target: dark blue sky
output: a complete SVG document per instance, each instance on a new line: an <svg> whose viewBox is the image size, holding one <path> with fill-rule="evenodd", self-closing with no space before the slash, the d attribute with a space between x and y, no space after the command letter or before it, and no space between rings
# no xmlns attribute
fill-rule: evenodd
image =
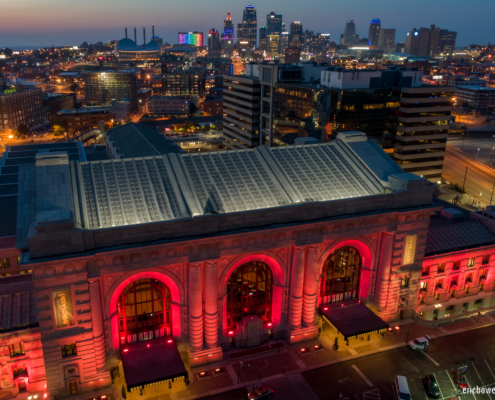
<svg viewBox="0 0 495 400"><path fill-rule="evenodd" d="M142 42L142 27L147 26L147 39L151 36L151 24L155 23L155 33L170 43L177 43L177 31L202 31L206 34L209 28L223 29L223 22L229 9L235 25L241 20L243 9L247 3L243 1L211 0L206 1L192 0L173 1L153 0L86 0L82 1L52 0L3 0L1 8L2 22L0 26L0 46L19 46L78 45L85 41L91 42L121 39L124 35L124 26L128 27L130 36L134 26L138 27L138 42ZM353 18L356 22L357 34L367 38L369 22L373 17L381 18L383 28L396 28L396 41L404 41L406 31L416 27L427 27L432 24L458 32L457 45L495 43L495 0L416 0L412 1L396 0L353 0L339 1L317 0L267 0L252 4L257 8L258 25L262 24L271 10L283 16L288 28L292 20L301 20L303 28L323 33L331 33L331 40L337 40L344 29L346 20Z"/></svg>

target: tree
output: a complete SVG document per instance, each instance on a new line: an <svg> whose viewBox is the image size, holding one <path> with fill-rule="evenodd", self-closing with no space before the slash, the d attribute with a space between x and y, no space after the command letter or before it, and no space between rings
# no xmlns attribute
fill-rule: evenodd
<svg viewBox="0 0 495 400"><path fill-rule="evenodd" d="M194 130L194 125L191 121L187 120L186 120L184 124L184 128L186 131L190 131Z"/></svg>
<svg viewBox="0 0 495 400"><path fill-rule="evenodd" d="M125 386L126 385L122 385L122 399L126 400L127 398L127 392Z"/></svg>
<svg viewBox="0 0 495 400"><path fill-rule="evenodd" d="M56 136L60 136L64 134L66 130L66 128L63 122L60 118L57 118L53 120L53 124L54 134Z"/></svg>
<svg viewBox="0 0 495 400"><path fill-rule="evenodd" d="M75 92L79 87L80 86L76 83L72 83L74 84L71 84L69 88L71 90L69 91Z"/></svg>
<svg viewBox="0 0 495 400"><path fill-rule="evenodd" d="M29 134L30 131L28 126L24 124L20 124L17 129L17 131L18 135L22 138L25 138L27 134Z"/></svg>
<svg viewBox="0 0 495 400"><path fill-rule="evenodd" d="M192 116L198 109L195 103L194 102L190 102L189 105L189 116Z"/></svg>

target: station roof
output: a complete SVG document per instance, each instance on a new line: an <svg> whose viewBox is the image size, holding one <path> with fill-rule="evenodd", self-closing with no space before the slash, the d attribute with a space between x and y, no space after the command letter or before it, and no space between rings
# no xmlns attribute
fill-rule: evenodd
<svg viewBox="0 0 495 400"><path fill-rule="evenodd" d="M76 215L80 215L79 225L84 229L94 229L170 220L201 215L273 208L306 202L328 201L369 196L386 193L381 181L372 171L346 144L339 140L323 144L271 148L263 147L247 150L201 153L177 154L173 153L161 156L128 159L72 163L75 179L73 185L78 198Z"/></svg>

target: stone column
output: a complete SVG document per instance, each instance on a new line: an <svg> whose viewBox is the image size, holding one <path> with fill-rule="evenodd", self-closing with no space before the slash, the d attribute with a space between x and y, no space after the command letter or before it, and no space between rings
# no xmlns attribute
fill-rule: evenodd
<svg viewBox="0 0 495 400"><path fill-rule="evenodd" d="M218 325L219 321L218 304L217 270L217 264L216 260L211 262L207 262L205 268L205 300L204 323L205 343L206 347L211 348L218 347Z"/></svg>
<svg viewBox="0 0 495 400"><path fill-rule="evenodd" d="M395 232L385 232L382 237L382 242L380 255L380 259L377 278L374 296L375 304L378 310L382 311L386 309L387 303L389 285L393 252L393 245Z"/></svg>
<svg viewBox="0 0 495 400"><path fill-rule="evenodd" d="M189 269L189 341L191 350L198 351L203 349L203 318L202 295L201 264L190 264Z"/></svg>
<svg viewBox="0 0 495 400"><path fill-rule="evenodd" d="M308 247L306 261L304 276L303 315L302 314L303 322L303 326L310 327L314 325L316 306L319 275L318 277L318 246L313 245Z"/></svg>
<svg viewBox="0 0 495 400"><path fill-rule="evenodd" d="M289 305L289 327L293 330L301 328L302 317L303 297L304 273L304 247L294 247L291 277L290 293L291 293Z"/></svg>
<svg viewBox="0 0 495 400"><path fill-rule="evenodd" d="M100 296L99 283L97 279L89 280L89 288L91 311L93 330L93 336L95 352L96 369L98 373L107 370L106 359L106 351L104 331L102 309Z"/></svg>

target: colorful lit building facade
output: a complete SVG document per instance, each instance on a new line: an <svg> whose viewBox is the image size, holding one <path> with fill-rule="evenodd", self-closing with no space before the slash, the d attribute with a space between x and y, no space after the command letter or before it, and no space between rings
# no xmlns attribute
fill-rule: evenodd
<svg viewBox="0 0 495 400"><path fill-rule="evenodd" d="M193 32L179 32L178 36L179 44L183 44L192 45L199 47L203 47L203 34L204 33L195 31Z"/></svg>

